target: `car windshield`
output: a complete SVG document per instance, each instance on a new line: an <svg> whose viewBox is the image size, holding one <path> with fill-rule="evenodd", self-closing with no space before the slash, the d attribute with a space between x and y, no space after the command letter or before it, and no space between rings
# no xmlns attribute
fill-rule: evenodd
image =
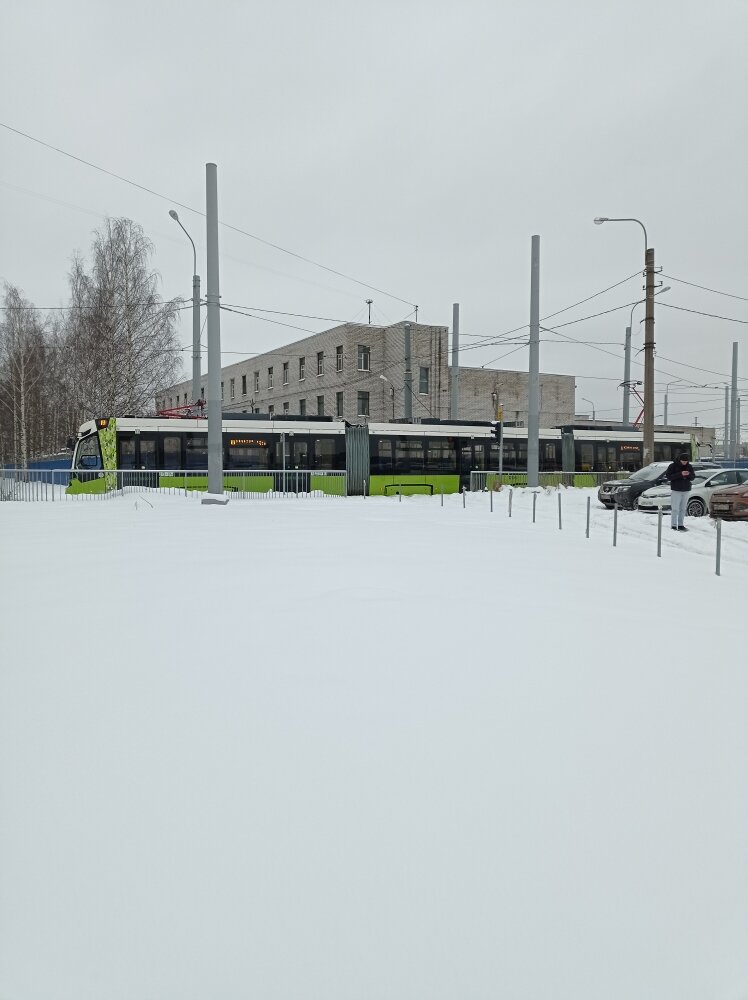
<svg viewBox="0 0 748 1000"><path fill-rule="evenodd" d="M702 484L709 478L714 474L711 470L707 472L696 472L694 482L693 480L694 485Z"/></svg>
<svg viewBox="0 0 748 1000"><path fill-rule="evenodd" d="M657 479L660 474L662 474L667 466L665 463L653 463L641 469L634 473L629 477L631 481L636 481L638 482Z"/></svg>

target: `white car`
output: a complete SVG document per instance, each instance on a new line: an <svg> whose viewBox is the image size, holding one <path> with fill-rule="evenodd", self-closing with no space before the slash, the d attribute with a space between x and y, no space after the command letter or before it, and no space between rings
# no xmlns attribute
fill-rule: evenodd
<svg viewBox="0 0 748 1000"><path fill-rule="evenodd" d="M686 514L693 516L702 516L708 513L710 497L716 488L748 483L748 469L703 469L696 472L686 506ZM637 509L647 512L657 512L660 508L670 510L671 489L668 483L648 489L638 498Z"/></svg>

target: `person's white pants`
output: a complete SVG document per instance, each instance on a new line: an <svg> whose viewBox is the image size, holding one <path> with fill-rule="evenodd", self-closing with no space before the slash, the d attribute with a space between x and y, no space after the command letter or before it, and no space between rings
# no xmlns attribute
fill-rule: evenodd
<svg viewBox="0 0 748 1000"><path fill-rule="evenodd" d="M671 490L671 527L679 527L684 525L684 519L689 492Z"/></svg>

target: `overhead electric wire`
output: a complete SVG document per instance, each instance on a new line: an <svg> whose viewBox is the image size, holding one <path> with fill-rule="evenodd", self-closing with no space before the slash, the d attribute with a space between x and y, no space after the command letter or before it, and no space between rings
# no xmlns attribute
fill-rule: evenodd
<svg viewBox="0 0 748 1000"><path fill-rule="evenodd" d="M123 176L11 126L1 121L0 126L31 141L149 194L205 218L205 213L188 205ZM231 224L219 220L219 224L226 228L325 271L408 305L415 306L416 304L323 264L258 236Z"/></svg>
<svg viewBox="0 0 748 1000"><path fill-rule="evenodd" d="M721 291L699 284L687 281L665 274L661 272L661 276L675 282L693 287L719 295L739 300L748 302L748 297L745 297L734 294Z"/></svg>
<svg viewBox="0 0 748 1000"><path fill-rule="evenodd" d="M748 325L748 320L739 319L731 317L726 317L721 315L708 313L693 309L678 306L665 302L660 302L659 305L672 309L692 313L710 318L714 318L744 325Z"/></svg>

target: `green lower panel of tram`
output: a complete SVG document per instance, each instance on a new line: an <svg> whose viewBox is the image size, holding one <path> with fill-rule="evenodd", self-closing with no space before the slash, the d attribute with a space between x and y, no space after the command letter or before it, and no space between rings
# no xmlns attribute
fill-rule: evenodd
<svg viewBox="0 0 748 1000"><path fill-rule="evenodd" d="M407 474L403 475L393 474L391 475L372 475L367 485L367 493L371 496L390 496L400 494L408 496L413 495L431 495L457 493L460 489L460 479L458 475L420 474Z"/></svg>

